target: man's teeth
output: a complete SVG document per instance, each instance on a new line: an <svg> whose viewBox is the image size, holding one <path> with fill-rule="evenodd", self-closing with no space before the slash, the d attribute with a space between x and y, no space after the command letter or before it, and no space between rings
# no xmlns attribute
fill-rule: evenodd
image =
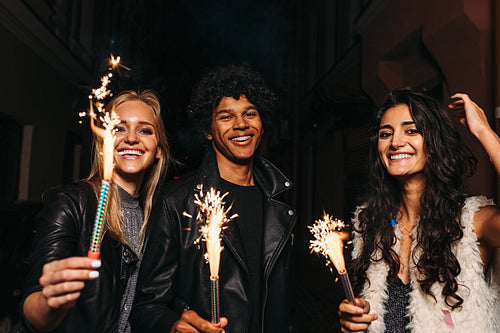
<svg viewBox="0 0 500 333"><path fill-rule="evenodd" d="M245 141L251 138L251 136L241 136L239 137L232 138L229 140L234 141L240 142Z"/></svg>
<svg viewBox="0 0 500 333"><path fill-rule="evenodd" d="M395 160L409 158L413 156L410 154L399 154L397 155L391 155L390 158L391 160Z"/></svg>
<svg viewBox="0 0 500 333"><path fill-rule="evenodd" d="M135 155L139 156L143 155L143 152L138 150L123 150L119 152L119 155Z"/></svg>

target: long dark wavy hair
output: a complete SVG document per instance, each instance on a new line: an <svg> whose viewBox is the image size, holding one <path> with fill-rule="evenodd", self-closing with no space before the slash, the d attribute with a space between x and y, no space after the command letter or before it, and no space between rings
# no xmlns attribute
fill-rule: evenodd
<svg viewBox="0 0 500 333"><path fill-rule="evenodd" d="M364 208L359 213L359 229L354 231L362 234L363 247L359 257L352 261L352 266L354 287L357 293L361 291L365 282L369 283L366 272L371 260L378 260L374 257L375 251L380 251L382 255L380 260L384 260L390 267L388 277L389 281L395 281L400 268L400 263L397 253L391 248L397 240L390 221L397 218L402 198L400 183L385 170L378 153L378 134L381 118L388 109L403 104L408 106L417 129L423 137L426 164L424 168L425 182L425 189L420 199L421 209L419 222L417 226L417 245L423 250L420 258L412 257L422 277L419 281L421 290L435 298L431 291L431 287L436 281L444 284L442 293L448 306L452 309L460 307L464 299L457 294L458 286L456 277L460 274L461 268L457 259L451 250L452 243L462 238L463 234L460 222L461 211L465 203L464 179L474 173L477 162L469 149L462 144L460 136L454 123L446 110L441 109L439 103L419 89L410 87L394 90L388 97L378 112L372 131L370 140L369 169L369 184Z"/></svg>

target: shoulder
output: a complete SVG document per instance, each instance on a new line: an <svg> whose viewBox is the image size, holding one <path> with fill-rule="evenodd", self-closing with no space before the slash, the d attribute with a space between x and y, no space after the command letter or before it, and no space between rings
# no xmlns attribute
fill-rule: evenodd
<svg viewBox="0 0 500 333"><path fill-rule="evenodd" d="M79 181L66 184L46 190L43 194L43 201L46 203L66 197L76 199L86 199L93 194L92 186L86 181Z"/></svg>
<svg viewBox="0 0 500 333"><path fill-rule="evenodd" d="M367 207L365 206L367 205L363 204L356 207L353 213L353 216L351 220L352 224L355 229L358 229L359 227L359 216L362 211Z"/></svg>
<svg viewBox="0 0 500 333"><path fill-rule="evenodd" d="M471 196L466 198L462 212L461 223L466 227L473 224L475 226L482 221L486 219L492 214L499 212L498 207L494 204L493 200L488 198L484 196Z"/></svg>
<svg viewBox="0 0 500 333"><path fill-rule="evenodd" d="M195 187L196 177L197 174L194 170L176 179L171 180L162 185L159 194L160 198L166 198L179 195L181 193L187 193L192 191Z"/></svg>
<svg viewBox="0 0 500 333"><path fill-rule="evenodd" d="M53 220L51 221L67 218L71 218L75 219L89 206L89 202L95 203L97 200L91 185L85 181L76 182L67 184L47 190L43 195L44 205L38 215L39 218ZM95 207L95 204L90 205Z"/></svg>

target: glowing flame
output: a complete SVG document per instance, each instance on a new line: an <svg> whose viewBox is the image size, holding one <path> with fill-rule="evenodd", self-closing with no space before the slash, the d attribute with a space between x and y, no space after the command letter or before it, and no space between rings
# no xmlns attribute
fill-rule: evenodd
<svg viewBox="0 0 500 333"><path fill-rule="evenodd" d="M112 53L110 59L111 68L114 69L118 69L119 71L119 67L121 67L129 71L131 69L125 66L120 63L120 56L114 57Z"/></svg>
<svg viewBox="0 0 500 333"><path fill-rule="evenodd" d="M346 225L342 220L333 218L328 214L324 213L323 219L316 220L314 225L308 227L315 238L310 241L310 246L311 252L315 252L324 256L327 261L327 265L331 263L335 266L339 274L345 274L346 272L343 253L344 243L349 237L349 233L345 231Z"/></svg>
<svg viewBox="0 0 500 333"><path fill-rule="evenodd" d="M223 208L225 203L223 200L228 193L221 196L219 191L216 192L212 187L210 190L204 194L201 188L199 194L195 194L195 203L200 207L197 218L198 222L201 224L200 229L200 238L197 239L195 243L199 243L201 239L206 242L207 251L205 255L205 258L210 267L211 279L215 280L218 279L220 260L220 254L223 249L221 242L222 230L226 228L225 224L239 215L235 214L228 218L227 214L232 207L231 205L228 209Z"/></svg>
<svg viewBox="0 0 500 333"><path fill-rule="evenodd" d="M113 158L114 142L115 138L114 133L114 128L120 121L113 109L111 113L106 111L105 110L104 115L98 117L93 111L91 102L91 109L90 113L91 119L90 123L92 131L103 140L103 147L102 151L103 157L103 179L107 181L111 181L113 168ZM98 127L95 123L96 118L102 122L103 128Z"/></svg>

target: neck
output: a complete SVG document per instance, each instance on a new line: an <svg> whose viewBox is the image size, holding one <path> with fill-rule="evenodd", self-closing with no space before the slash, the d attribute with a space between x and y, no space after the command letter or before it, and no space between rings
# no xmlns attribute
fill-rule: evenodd
<svg viewBox="0 0 500 333"><path fill-rule="evenodd" d="M142 182L142 176L140 180L140 181L136 179L131 179L115 176L113 178L113 182L122 188L130 194L133 195L137 195L139 192Z"/></svg>
<svg viewBox="0 0 500 333"><path fill-rule="evenodd" d="M253 175L253 158L244 164L237 164L218 154L216 154L219 173L221 178L227 181L237 185L244 186L251 186L255 185Z"/></svg>
<svg viewBox="0 0 500 333"><path fill-rule="evenodd" d="M414 224L417 218L420 214L421 206L421 197L425 189L425 181L422 179L417 180L415 179L411 181L401 182L400 183L402 191L402 199L400 211L402 220L412 225Z"/></svg>

